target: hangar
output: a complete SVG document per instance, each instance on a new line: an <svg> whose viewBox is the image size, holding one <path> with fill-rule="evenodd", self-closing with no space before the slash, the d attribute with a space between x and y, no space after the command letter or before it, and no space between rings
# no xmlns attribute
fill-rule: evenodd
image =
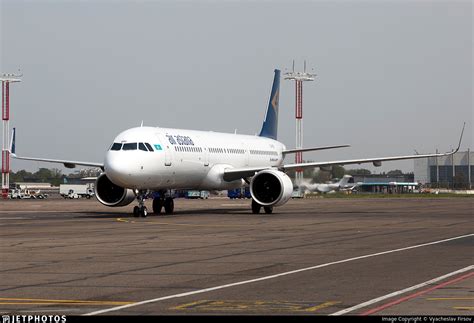
<svg viewBox="0 0 474 323"><path fill-rule="evenodd" d="M453 155L444 157L436 157L414 160L414 180L426 186L435 187L454 189L471 189L473 185L474 173L474 168L473 164L474 158L474 153L469 150L457 153Z"/></svg>

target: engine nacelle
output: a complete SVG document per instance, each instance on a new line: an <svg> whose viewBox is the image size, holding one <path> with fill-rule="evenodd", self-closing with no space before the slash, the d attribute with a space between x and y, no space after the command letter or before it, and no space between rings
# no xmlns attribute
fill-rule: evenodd
<svg viewBox="0 0 474 323"><path fill-rule="evenodd" d="M121 187L112 183L105 173L102 173L97 179L95 185L95 195L99 202L106 206L113 207L125 206L129 204L134 201L135 197L133 190L124 188Z"/></svg>
<svg viewBox="0 0 474 323"><path fill-rule="evenodd" d="M255 175L253 177L250 184L250 191L253 199L258 203L264 206L278 206L284 204L291 198L293 191L293 185L291 179L283 172L273 169L267 169L259 172Z"/></svg>

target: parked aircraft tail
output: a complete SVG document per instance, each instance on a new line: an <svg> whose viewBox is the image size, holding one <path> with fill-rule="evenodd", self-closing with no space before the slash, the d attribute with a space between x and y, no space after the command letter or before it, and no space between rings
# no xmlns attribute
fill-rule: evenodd
<svg viewBox="0 0 474 323"><path fill-rule="evenodd" d="M11 139L10 146L9 150L12 155L16 155L15 154L16 149L15 144L16 128L13 128L12 131L12 135Z"/></svg>
<svg viewBox="0 0 474 323"><path fill-rule="evenodd" d="M339 187L343 189L344 188L350 184L354 184L353 177L350 175L344 175L342 179L339 182Z"/></svg>

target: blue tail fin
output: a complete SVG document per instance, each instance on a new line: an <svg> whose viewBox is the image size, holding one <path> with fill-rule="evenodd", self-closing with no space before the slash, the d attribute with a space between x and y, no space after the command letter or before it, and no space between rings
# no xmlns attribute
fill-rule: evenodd
<svg viewBox="0 0 474 323"><path fill-rule="evenodd" d="M265 119L259 136L271 138L277 140L278 121L279 99L280 75L280 70L275 69L275 73L269 103L266 113Z"/></svg>
<svg viewBox="0 0 474 323"><path fill-rule="evenodd" d="M14 155L15 155L16 151L15 142L16 129L14 127L12 131L12 136L10 146L10 153Z"/></svg>

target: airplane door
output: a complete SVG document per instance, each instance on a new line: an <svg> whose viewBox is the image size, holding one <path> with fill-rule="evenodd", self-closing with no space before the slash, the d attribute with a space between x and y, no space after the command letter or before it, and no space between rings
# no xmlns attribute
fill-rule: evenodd
<svg viewBox="0 0 474 323"><path fill-rule="evenodd" d="M204 167L208 167L209 165L209 148L203 143L207 140L203 140L201 136L196 136L197 141L198 139L197 145L201 147L202 151L201 150L202 154L201 154L199 159L202 163L203 162Z"/></svg>
<svg viewBox="0 0 474 323"><path fill-rule="evenodd" d="M246 144L242 142L241 145L242 148L245 152L245 166L249 166L249 153L250 153L247 149L247 148Z"/></svg>
<svg viewBox="0 0 474 323"><path fill-rule="evenodd" d="M161 145L160 146L164 153L164 165L167 166L171 166L172 164L172 155L171 150L172 146L165 136L164 136L161 134L157 134L157 136L159 139L161 143ZM155 149L157 148L156 146Z"/></svg>
<svg viewBox="0 0 474 323"><path fill-rule="evenodd" d="M209 152L207 147L205 147L203 148L204 154L204 166L207 167L209 166Z"/></svg>

